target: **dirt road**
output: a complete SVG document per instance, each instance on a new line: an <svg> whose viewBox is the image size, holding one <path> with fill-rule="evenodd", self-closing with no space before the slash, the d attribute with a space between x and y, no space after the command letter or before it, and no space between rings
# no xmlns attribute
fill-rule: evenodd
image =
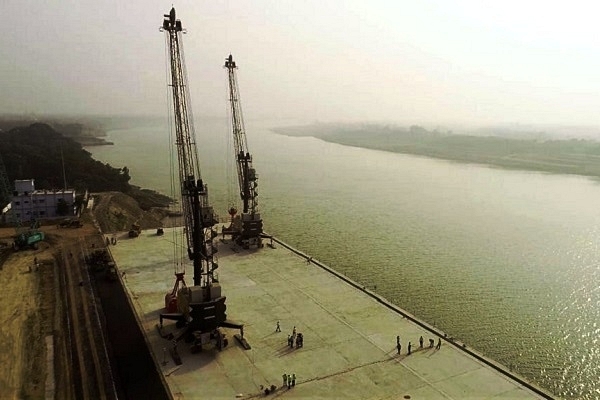
<svg viewBox="0 0 600 400"><path fill-rule="evenodd" d="M2 293L0 307L0 398L42 398L45 390L45 377L46 373L45 362L36 362L36 360L45 360L46 354L45 337L53 334L54 301L53 296L55 262L46 244L37 251L9 254L0 271L0 289ZM6 236L6 232L0 232L0 238ZM38 265L33 264L37 256Z"/></svg>
<svg viewBox="0 0 600 400"><path fill-rule="evenodd" d="M10 247L15 228L0 228L0 335L0 399L44 398L49 399L102 399L125 398L168 398L128 304L123 290L118 282L106 283L103 273L94 272L91 277L86 260L90 254L105 247L105 242L97 226L102 225L109 233L119 229L117 225L127 226L132 221L143 222L144 228L162 226L161 212L143 212L128 196L113 192L99 195L95 217L88 209L81 218L83 226L79 228L59 228L56 221L39 229L45 233L45 240L37 248L14 252ZM110 315L104 315L103 307L110 309Z"/></svg>
<svg viewBox="0 0 600 400"><path fill-rule="evenodd" d="M97 230L90 222L79 228L58 228L54 225L40 227L47 237L36 250L30 249L17 252L5 248L3 260L0 271L0 289L2 293L0 308L0 398L112 398L100 388L109 384L84 385L92 388L88 396L84 395L80 381L85 381L87 375L93 374L93 380L103 382L107 371L100 366L110 364L104 354L102 338L92 332L102 332L93 304L94 298L84 262L84 253L90 239L96 237L102 242ZM0 229L0 243L9 244L15 232L13 228ZM92 366L99 366L98 371Z"/></svg>

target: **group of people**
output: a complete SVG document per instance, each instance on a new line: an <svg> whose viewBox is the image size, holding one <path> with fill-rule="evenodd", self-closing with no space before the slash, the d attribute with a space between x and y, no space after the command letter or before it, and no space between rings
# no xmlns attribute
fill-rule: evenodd
<svg viewBox="0 0 600 400"><path fill-rule="evenodd" d="M294 343L296 348L304 347L303 346L303 334L301 333L297 333L296 331L296 327L294 326L293 330L292 335L288 335L288 346L292 348L294 348Z"/></svg>
<svg viewBox="0 0 600 400"><path fill-rule="evenodd" d="M292 335L288 335L288 346L292 348L296 347L297 348L303 347L303 337L302 333L297 333L296 328L294 325ZM281 328L280 321L277 321L275 332L281 332Z"/></svg>
<svg viewBox="0 0 600 400"><path fill-rule="evenodd" d="M304 347L303 346L303 337L302 333L298 333L297 335L288 335L288 345L289 347L294 348L294 343L296 348Z"/></svg>
<svg viewBox="0 0 600 400"><path fill-rule="evenodd" d="M295 373L290 375L285 373L282 375L283 381L283 387L287 386L288 388L289 389L295 386L296 382L296 377Z"/></svg>
<svg viewBox="0 0 600 400"><path fill-rule="evenodd" d="M400 336L397 336L397 342L396 346L397 350L397 354L401 354L401 345ZM412 351L412 344L409 340L407 348L407 355L410 355ZM424 346L424 340L423 336L420 336L419 341L419 347L421 350ZM435 342L433 338L429 338L429 348L433 348L434 346L434 342ZM441 347L441 338L438 338L438 342L435 347L438 351Z"/></svg>
<svg viewBox="0 0 600 400"><path fill-rule="evenodd" d="M291 374L292 375L284 373L282 376L283 382L282 388L285 388L287 386L288 390L295 386L296 382L296 377L295 373ZM277 386L275 385L271 385L266 387L262 385L260 385L260 390L266 395L273 393L277 390Z"/></svg>

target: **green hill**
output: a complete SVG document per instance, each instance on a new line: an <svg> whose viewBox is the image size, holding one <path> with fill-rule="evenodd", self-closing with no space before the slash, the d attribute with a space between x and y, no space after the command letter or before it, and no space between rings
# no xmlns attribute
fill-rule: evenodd
<svg viewBox="0 0 600 400"><path fill-rule="evenodd" d="M67 187L82 191L86 189L92 192L117 191L125 193L135 198L143 208L147 209L153 206L166 206L171 202L169 198L147 189L142 189L129 184L130 178L128 167L114 167L110 165L93 159L90 153L82 148L81 144L70 138L64 136L45 123L36 123L25 127L19 127L0 132L0 153L4 162L10 184L19 179L35 179L36 189L44 189L63 188L65 179ZM64 164L64 179L63 176L63 162Z"/></svg>

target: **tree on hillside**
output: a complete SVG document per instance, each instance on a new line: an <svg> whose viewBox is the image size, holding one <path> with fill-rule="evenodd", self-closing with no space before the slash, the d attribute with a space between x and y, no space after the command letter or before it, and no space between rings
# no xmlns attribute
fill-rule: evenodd
<svg viewBox="0 0 600 400"><path fill-rule="evenodd" d="M93 159L90 154L80 144L69 138L64 137L48 125L36 123L27 127L14 128L7 132L0 132L0 143L2 143L2 152L7 155L5 161L8 177L11 182L17 179L35 179L37 189L51 189L63 186L63 161L65 166L64 171L68 186L73 187L78 190L103 191L112 190L121 191L127 193L131 188L129 184L130 177L128 167L114 168L109 165Z"/></svg>

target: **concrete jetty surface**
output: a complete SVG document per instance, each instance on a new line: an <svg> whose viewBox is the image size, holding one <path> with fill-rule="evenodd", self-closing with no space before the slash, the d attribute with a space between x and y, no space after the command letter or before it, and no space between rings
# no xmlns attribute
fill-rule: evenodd
<svg viewBox="0 0 600 400"><path fill-rule="evenodd" d="M221 351L210 347L200 353L190 354L189 345L181 341L177 347L183 363L177 367L169 353L172 343L160 336L156 327L164 307L164 294L171 290L175 281L173 262L173 231L166 228L164 236L157 236L155 231L144 231L137 239L124 238L110 248L159 369L174 399L222 399L272 397L299 398L394 399L526 399L551 398L544 392L509 374L496 364L489 365L442 338L440 349L436 349L439 337L424 324L398 312L372 294L358 289L294 250L277 241L258 250L244 250L227 242L219 242L218 276L227 300L227 318L244 324L244 336L253 348L246 350L232 337L237 331L225 329L230 344ZM290 348L287 341L294 328L304 336L304 347ZM295 386L290 389L283 387L283 374L296 374ZM186 284L192 285L193 270L186 273ZM264 388L276 385L276 392L265 395ZM397 354L396 337L400 335L401 353ZM165 329L174 328L172 321L165 321ZM421 335L424 339L423 349L418 346ZM429 347L429 338L434 340L434 348ZM282 332L275 332L279 320ZM413 351L407 355L409 340Z"/></svg>

